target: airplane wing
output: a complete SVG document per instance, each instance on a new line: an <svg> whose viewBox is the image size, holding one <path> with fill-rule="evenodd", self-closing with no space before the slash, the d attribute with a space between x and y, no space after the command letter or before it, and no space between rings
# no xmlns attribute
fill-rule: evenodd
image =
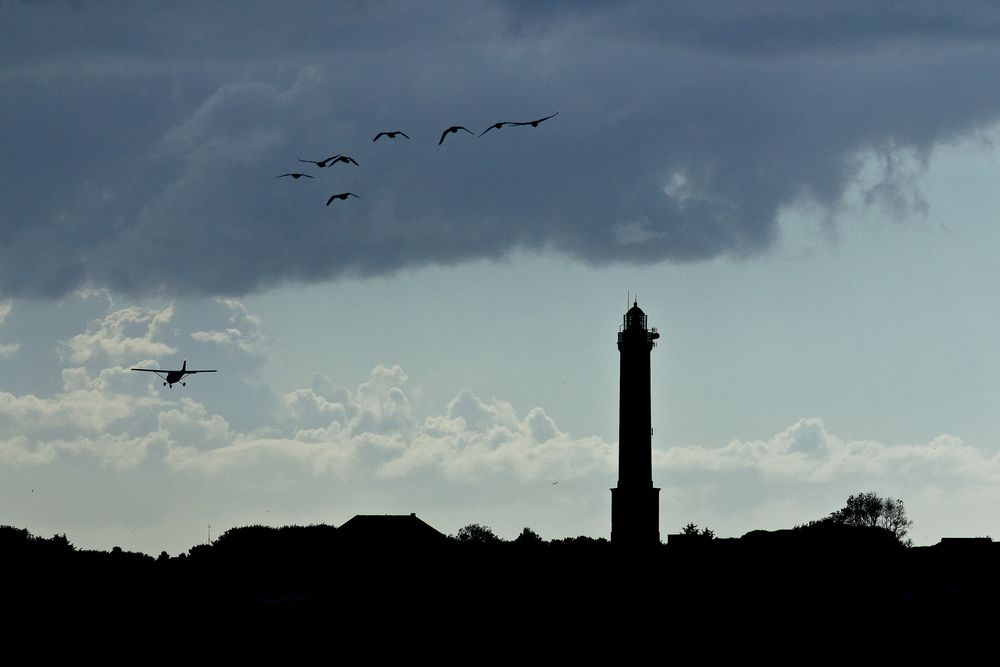
<svg viewBox="0 0 1000 667"><path fill-rule="evenodd" d="M162 379L166 380L164 373L169 373L168 370L155 369L141 368L133 368L130 370L136 371L140 371L151 372L155 374Z"/></svg>
<svg viewBox="0 0 1000 667"><path fill-rule="evenodd" d="M184 374L208 373L215 372L219 372L215 369L211 369L213 370L186 370Z"/></svg>

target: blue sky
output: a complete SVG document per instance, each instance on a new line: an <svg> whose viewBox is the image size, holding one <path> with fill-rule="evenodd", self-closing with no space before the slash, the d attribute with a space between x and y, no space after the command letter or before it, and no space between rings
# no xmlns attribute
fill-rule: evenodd
<svg viewBox="0 0 1000 667"><path fill-rule="evenodd" d="M0 522L68 536L78 546L176 552L236 524L342 523L356 513L416 513L447 533L478 521L511 538L528 525L547 537L608 534L617 445L617 328L631 291L663 335L653 357L654 479L661 488L661 534L693 521L725 535L792 526L835 511L851 492L870 490L904 499L918 545L946 536L996 534L998 459L997 228L998 14L986 5L772 4L764 11L737 3L590 5L483 3L378 5L302 3L296 12L191 4L168 14L150 4L8 4L0 12L0 115L9 131L0 156L7 177L0 191ZM222 370L168 391L128 368L141 363L172 367L183 361ZM497 120L531 120L559 111L545 124L437 139L445 126L465 124L478 133ZM350 154L361 164L320 170L297 161ZM413 139L370 142L376 131L402 128ZM362 197L324 206L327 196L343 190ZM273 179L294 169L316 179Z"/></svg>

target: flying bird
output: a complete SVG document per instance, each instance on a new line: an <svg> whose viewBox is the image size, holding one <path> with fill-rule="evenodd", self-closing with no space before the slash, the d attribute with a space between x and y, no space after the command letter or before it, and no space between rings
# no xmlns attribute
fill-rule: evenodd
<svg viewBox="0 0 1000 667"><path fill-rule="evenodd" d="M488 132L493 129L499 129L506 125L517 125L518 123L507 121L499 122L495 123L490 126L479 135L480 137L484 135Z"/></svg>
<svg viewBox="0 0 1000 667"><path fill-rule="evenodd" d="M314 178L313 176L307 174L301 173L287 173L274 177L277 178L287 177L289 176L296 180L301 177Z"/></svg>
<svg viewBox="0 0 1000 667"><path fill-rule="evenodd" d="M460 126L451 126L443 132L439 141L438 146L442 144L446 136L450 133L457 133L458 130L462 130L474 135L474 133L464 127Z"/></svg>
<svg viewBox="0 0 1000 667"><path fill-rule="evenodd" d="M348 192L332 195L331 195L325 204L328 206L335 200L345 200L352 196L360 198L358 195Z"/></svg>
<svg viewBox="0 0 1000 667"><path fill-rule="evenodd" d="M341 162L352 164L359 166L357 162L352 158L348 156L338 154L338 155L328 159L328 161L332 160L331 165Z"/></svg>
<svg viewBox="0 0 1000 667"><path fill-rule="evenodd" d="M510 123L513 125L519 126L530 125L533 127L537 127L542 122L554 117L560 113L556 111L556 113L549 116L532 121L524 122L520 122Z"/></svg>
<svg viewBox="0 0 1000 667"><path fill-rule="evenodd" d="M386 136L391 139L395 139L397 135L401 135L407 139L411 139L408 135L401 131L384 131L377 134L372 141L376 141L383 136Z"/></svg>
<svg viewBox="0 0 1000 667"><path fill-rule="evenodd" d="M325 168L329 162L337 158L342 156L338 155L335 155L324 160L318 161L299 159L300 162L308 163L312 163L316 165L320 168Z"/></svg>

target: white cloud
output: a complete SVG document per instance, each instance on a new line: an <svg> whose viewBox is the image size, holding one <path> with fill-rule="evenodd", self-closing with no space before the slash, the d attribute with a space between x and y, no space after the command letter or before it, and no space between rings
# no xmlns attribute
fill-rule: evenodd
<svg viewBox="0 0 1000 667"><path fill-rule="evenodd" d="M224 305L230 311L229 320L230 326L223 330L201 331L192 332L191 337L194 341L209 343L241 352L250 355L262 355L266 341L261 329L261 322L259 318L249 314L244 304L237 299L216 299L217 303Z"/></svg>
<svg viewBox="0 0 1000 667"><path fill-rule="evenodd" d="M435 470L452 479L476 478L484 474L512 475L520 481L547 479L578 479L596 473L609 473L613 468L612 447L597 438L576 439L560 431L541 408L533 408L524 419L519 418L509 403L497 400L486 402L465 390L449 403L446 415L427 418L399 456L381 465L379 475L386 477L397 477L421 470Z"/></svg>
<svg viewBox="0 0 1000 667"><path fill-rule="evenodd" d="M48 432L65 429L72 431L103 432L115 422L132 416L137 405L118 396L105 394L99 391L77 389L60 393L51 398L41 398L31 394L19 396L0 391L0 422L16 433Z"/></svg>
<svg viewBox="0 0 1000 667"><path fill-rule="evenodd" d="M20 348L20 343L7 343L5 344L0 344L0 359L10 359ZM12 309L12 304L8 302L4 304L0 304L0 324L4 324L3 323L10 313Z"/></svg>
<svg viewBox="0 0 1000 667"><path fill-rule="evenodd" d="M44 444L55 450L71 454L95 456L105 465L119 471L124 471L134 468L145 460L150 449L157 445L166 446L166 441L162 433L154 432L131 438L128 434L103 434L93 437L80 437L69 440L57 440Z"/></svg>
<svg viewBox="0 0 1000 667"><path fill-rule="evenodd" d="M347 403L332 401L323 396L317 394L312 388L300 388L285 395L283 401L286 408L291 414L296 424L302 428L320 428L335 423L342 427L348 421L349 406L354 408L352 413L357 414L357 407L349 397Z"/></svg>
<svg viewBox="0 0 1000 667"><path fill-rule="evenodd" d="M401 367L378 365L354 393L334 388L326 377L315 375L309 386L289 392L282 400L286 420L280 430L242 432L190 395L171 401L123 367L110 367L93 374L80 367L63 369L63 390L49 398L0 392L0 426L13 436L3 441L2 458L7 463L52 463L60 453L92 454L116 468L132 467L147 456L152 443L164 443L164 458L171 468L215 474L230 468L245 469L280 461L317 473L345 474L351 468L384 479L431 475L457 482L507 476L519 481L605 479L613 476L617 465L616 446L595 437L575 437L560 430L542 408L534 407L521 416L508 401L483 399L464 389L438 414L415 420L405 388L408 379ZM1000 481L1000 461L950 435L941 435L924 444L891 446L868 440L844 440L828 432L820 418L802 419L768 440L735 440L721 447L677 447L652 451L654 471L665 486L693 488L714 478L740 479L747 483L829 486L849 482L857 486L885 483L909 485L932 480L942 484L991 484ZM97 328L102 333L123 331L118 322L140 323L149 333L158 314L124 308ZM149 336L95 335L89 341L113 341L126 348L125 340L152 340Z"/></svg>
<svg viewBox="0 0 1000 667"><path fill-rule="evenodd" d="M172 442L195 445L198 449L219 449L232 443L237 436L224 418L219 415L209 415L204 406L187 397L181 399L178 406L158 414L157 419L159 430Z"/></svg>
<svg viewBox="0 0 1000 667"><path fill-rule="evenodd" d="M155 443L161 443L168 467L214 475L229 469L246 469L284 462L317 473L343 474L351 468L388 479L417 473L439 475L455 480L490 475L514 475L518 480L575 479L612 470L612 447L596 438L574 439L560 430L541 408L533 408L522 418L507 401L485 401L464 390L446 406L445 414L416 421L405 388L407 376L400 366L378 365L354 393L335 389L325 377L315 376L308 387L289 392L283 399L287 422L282 431L241 432L190 395L171 400L120 365L92 373L82 366L63 369L63 390L50 397L0 393L0 424L23 437L4 444L4 461L11 463L53 463L61 453L95 456L110 466L124 470L145 459ZM75 354L89 358L85 351L134 350L153 343L158 312L128 307L92 325L86 341L76 336L69 346Z"/></svg>
<svg viewBox="0 0 1000 667"><path fill-rule="evenodd" d="M52 443L43 443L39 445L23 435L0 439L0 465L46 464L56 460L56 449Z"/></svg>
<svg viewBox="0 0 1000 667"><path fill-rule="evenodd" d="M868 440L846 441L828 432L819 418L804 418L767 441L734 441L720 448L680 447L654 451L653 466L665 475L693 472L712 473L740 472L765 477L823 484L837 480L854 480L860 484L891 480L921 481L936 478L949 480L954 483L992 483L1000 480L1000 457L987 455L979 449L966 445L958 438L947 434L938 436L924 444L891 446Z"/></svg>
<svg viewBox="0 0 1000 667"><path fill-rule="evenodd" d="M69 361L76 364L84 364L94 360L106 360L112 363L127 364L143 359L156 359L176 353L176 349L155 339L170 322L174 314L173 303L162 310L136 306L127 307L113 312L103 318L92 321L88 326L86 332L75 336L63 345L69 352Z"/></svg>

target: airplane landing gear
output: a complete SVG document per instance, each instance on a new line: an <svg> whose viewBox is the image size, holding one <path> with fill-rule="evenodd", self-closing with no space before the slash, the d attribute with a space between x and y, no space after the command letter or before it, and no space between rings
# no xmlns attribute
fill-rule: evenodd
<svg viewBox="0 0 1000 667"><path fill-rule="evenodd" d="M163 386L165 386L168 384L165 382L163 382Z"/></svg>
<svg viewBox="0 0 1000 667"><path fill-rule="evenodd" d="M181 382L182 386L186 386L186 382L182 382L182 384Z"/></svg>

